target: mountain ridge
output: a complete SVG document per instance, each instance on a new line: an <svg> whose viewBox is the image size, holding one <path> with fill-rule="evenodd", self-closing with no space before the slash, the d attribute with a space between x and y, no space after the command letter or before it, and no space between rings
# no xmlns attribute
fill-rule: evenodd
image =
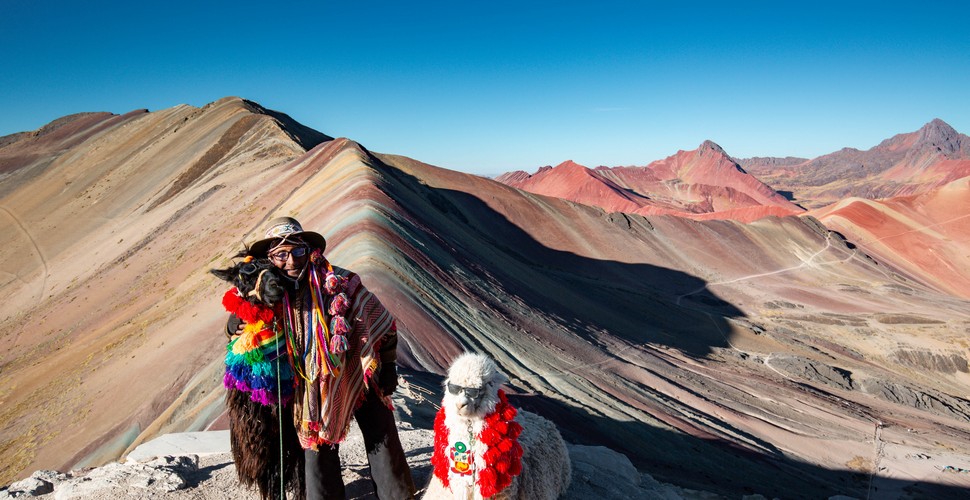
<svg viewBox="0 0 970 500"><path fill-rule="evenodd" d="M941 186L970 174L970 137L959 133L944 121L935 118L916 131L896 135L865 151L847 148L796 164L777 169L763 160L740 160L741 164L758 177L779 189L791 191L800 202L810 208L818 208L850 196L873 199L918 194Z"/></svg>
<svg viewBox="0 0 970 500"><path fill-rule="evenodd" d="M439 374L457 352L468 349L488 353L510 375L509 394L515 405L550 417L573 443L610 446L662 482L735 496L751 490L779 496L863 495L868 483L854 479L871 471L879 491L965 491L963 478L940 477L933 465L967 459L959 445L970 442L970 410L960 398L970 384L959 363L935 363L967 356L952 332L970 326L965 299L941 292L868 255L812 217L770 217L746 224L731 220L695 221L681 217L626 214L519 190L488 179L436 167L406 157L372 152L352 140L337 137L306 150L270 119L254 118L240 100L228 99L203 108L179 107L153 112L70 147L35 178L0 177L3 230L16 235L1 252L6 266L0 317L13 327L0 334L10 348L0 356L0 451L0 478L5 481L30 469L104 463L159 433L206 429L220 421L224 313L218 302L224 287L206 269L221 266L273 216L291 215L328 238L328 259L356 271L398 320L402 367ZM68 202L65 209L32 201L37 192ZM885 446L883 456L872 456L874 436ZM168 197L169 185L181 177L188 180ZM935 457L925 463L908 458L920 452ZM873 435L876 419L886 426Z"/></svg>
<svg viewBox="0 0 970 500"><path fill-rule="evenodd" d="M729 213L746 222L756 214L795 214L803 210L742 169L717 143L707 140L693 151L679 151L666 159L655 161L644 167L598 167L590 171L593 182L563 173L566 168L575 169L568 161L554 168L544 167L532 175L519 171L496 177L497 181L535 193L568 199L575 202L598 206L607 210L648 215L670 214L688 217L719 218L718 213ZM593 185L610 181L605 189L595 189ZM756 211L751 207L772 207ZM634 194L638 197L632 200L628 193Z"/></svg>

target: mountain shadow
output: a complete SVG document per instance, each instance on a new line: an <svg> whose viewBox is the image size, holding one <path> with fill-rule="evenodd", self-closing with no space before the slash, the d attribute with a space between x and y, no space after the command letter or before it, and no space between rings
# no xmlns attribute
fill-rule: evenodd
<svg viewBox="0 0 970 500"><path fill-rule="evenodd" d="M781 453L756 453L723 440L707 439L662 429L641 422L610 419L543 395L512 393L508 398L515 407L541 415L555 423L567 442L578 445L603 446L626 455L637 468L659 481L685 488L715 493L731 498L757 494L772 498L795 499L816 499L842 495L858 498L896 498L902 493L904 497L918 499L966 499L970 490L940 483L871 476L859 470L834 470L803 462ZM401 372L414 391L420 392L427 401L437 403L443 397L442 376L404 368ZM433 412L428 404L409 409L411 425L431 429L433 425ZM414 471L420 488L429 477L430 470Z"/></svg>
<svg viewBox="0 0 970 500"><path fill-rule="evenodd" d="M703 278L643 261L655 247L650 241L671 236L654 233L650 220L527 195L485 182L474 183L398 157L371 158L382 180L378 184L392 206L380 208L391 221L411 267L395 271L428 288L420 291L417 306L433 317L434 329L405 329L408 347L405 366L441 373L451 358L418 352L425 346L448 342L493 356L512 377L515 404L553 420L571 443L606 446L626 454L639 469L666 483L733 496L756 493L785 498L824 498L839 494L863 497L883 491L904 491L916 498L960 498L968 491L942 484L875 477L857 470L833 470L798 460L765 439L733 425L713 411L691 406L649 385L658 378L704 400L711 387L724 388L713 374L691 379L692 370L659 353L669 347L700 361L718 350L730 348L731 323L745 314L710 290ZM713 406L731 405L732 393L714 394ZM619 259L591 258L611 247ZM700 229L715 230L711 225L699 224Z"/></svg>
<svg viewBox="0 0 970 500"><path fill-rule="evenodd" d="M474 337L490 332L475 330L482 326L496 327L549 340L576 337L589 346L602 347L604 339L619 339L631 345L653 344L669 346L695 357L705 357L715 348L727 348L731 327L726 319L745 316L739 309L707 289L705 281L687 273L635 260L646 260L651 248L643 241L654 239L649 221L643 217L604 213L599 209L568 203L570 212L554 213L535 199L493 182L496 193L464 191L433 186L397 167L381 163L378 168L390 179L380 187L401 208L392 215L398 227L408 228L414 249L431 262L430 269L414 270L435 275L435 286L451 291L450 295L463 295L462 301L476 303L475 307L499 316L507 325L462 323L460 317L448 334L455 336L467 347L482 347L482 342ZM556 232L568 233L573 230L586 232L589 243L577 243L592 255L605 248L617 247L630 262L592 258L570 250L570 242L563 242L564 249L551 248L531 235L537 231L557 240ZM515 222L491 207L482 197L509 198L526 210ZM549 224L535 221L548 216ZM425 293L438 298L442 293ZM425 305L432 309L443 304Z"/></svg>
<svg viewBox="0 0 970 500"><path fill-rule="evenodd" d="M832 470L798 460L783 453L760 453L751 451L722 440L706 439L661 429L637 421L618 421L590 413L545 396L520 395L509 398L517 407L542 415L556 423L566 440L572 443L607 447L627 455L638 469L647 472L657 480L688 488L715 492L728 496L759 494L775 498L794 498L815 499L843 495L859 498L896 498L897 492L904 492L907 498L943 499L969 498L970 490L940 483L883 477L872 478L869 473L856 470ZM601 431L592 434L589 429Z"/></svg>

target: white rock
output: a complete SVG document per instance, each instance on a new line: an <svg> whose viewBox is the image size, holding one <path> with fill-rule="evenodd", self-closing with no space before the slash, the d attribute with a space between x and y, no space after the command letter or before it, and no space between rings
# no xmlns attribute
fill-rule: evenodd
<svg viewBox="0 0 970 500"><path fill-rule="evenodd" d="M162 456L174 456L192 454L199 455L217 453L225 453L230 451L230 445L229 430L222 431L192 432L166 434L138 446L127 455L127 462L143 462L152 458Z"/></svg>
<svg viewBox="0 0 970 500"><path fill-rule="evenodd" d="M58 471L52 470L38 470L33 473L31 477L34 477L51 483L55 485L68 479L69 479L69 476L65 474Z"/></svg>
<svg viewBox="0 0 970 500"><path fill-rule="evenodd" d="M130 463L126 464L112 463L92 470L86 475L59 484L54 491L55 500L60 500L89 497L106 490L117 490L122 496L131 488L150 491L157 494L173 492L186 487L186 481L182 476L180 467L185 463L189 470L194 470L197 457L165 457L156 461L157 465Z"/></svg>
<svg viewBox="0 0 970 500"><path fill-rule="evenodd" d="M222 455L211 454L203 449L203 455L157 456L154 451L146 462L111 463L99 468L67 475L54 471L38 471L31 477L54 485L54 493L43 498L99 500L170 498L177 500L220 500L224 498L240 498L255 499L258 495L238 484L228 449ZM626 456L604 447L596 446L566 445L572 464L572 483L563 498L567 500L612 499L706 500L723 498L713 493L689 490L658 482L648 474L639 472ZM349 498L361 499L373 497L363 443L356 426L352 426L352 431L340 448L343 474ZM433 441L433 431L426 429L402 429L399 433L416 485L420 489L427 485L431 474L430 459ZM0 490L0 500L32 498L25 493L11 490ZM184 442L177 438L168 438L162 442ZM849 500L849 497L834 497L830 500ZM193 440L201 444L207 440Z"/></svg>
<svg viewBox="0 0 970 500"><path fill-rule="evenodd" d="M158 457L146 463L145 465L157 468L166 468L183 473L197 470L199 461L198 456L193 454L193 455L166 456Z"/></svg>
<svg viewBox="0 0 970 500"><path fill-rule="evenodd" d="M29 477L25 479L11 484L9 490L12 492L20 492L28 496L37 496L50 493L54 490L54 485L51 483L35 477Z"/></svg>
<svg viewBox="0 0 970 500"><path fill-rule="evenodd" d="M67 479L67 476L59 472L51 470L39 470L30 475L30 477L10 484L8 494L11 498L21 496L33 496L46 495L54 490L54 485Z"/></svg>

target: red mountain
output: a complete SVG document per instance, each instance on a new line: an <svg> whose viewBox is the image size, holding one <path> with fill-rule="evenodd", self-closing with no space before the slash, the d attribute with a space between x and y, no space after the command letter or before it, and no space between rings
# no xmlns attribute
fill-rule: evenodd
<svg viewBox="0 0 970 500"><path fill-rule="evenodd" d="M591 170L570 161L553 168L544 167L532 175L520 171L504 174L495 180L533 193L558 197L608 210L648 215L672 214L696 218L726 218L748 221L768 215L789 215L799 213L801 209L745 171L725 153L721 147L710 141L706 141L695 151L682 151L644 167L601 167Z"/></svg>
<svg viewBox="0 0 970 500"><path fill-rule="evenodd" d="M634 212L639 208L650 204L650 199L624 187L602 175L599 171L595 171L571 161L566 161L555 167L542 167L533 176L521 171L504 174L495 180L534 193L599 206L609 211Z"/></svg>
<svg viewBox="0 0 970 500"><path fill-rule="evenodd" d="M755 158L739 161L748 171L777 189L791 191L798 202L807 207L821 207L851 196L873 199L922 193L970 175L970 137L959 133L940 119L934 119L917 131L897 135L866 151L848 148L810 160L795 163L774 158Z"/></svg>
<svg viewBox="0 0 970 500"><path fill-rule="evenodd" d="M942 187L918 195L897 197L883 200L871 200L851 198L811 212L828 227L840 232L869 255L892 265L900 272L931 287L954 295L970 298L970 242L965 235L970 234L970 177L965 177Z"/></svg>

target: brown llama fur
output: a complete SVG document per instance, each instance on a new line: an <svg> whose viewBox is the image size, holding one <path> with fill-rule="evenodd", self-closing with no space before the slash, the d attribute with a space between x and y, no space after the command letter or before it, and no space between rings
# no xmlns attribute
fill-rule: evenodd
<svg viewBox="0 0 970 500"><path fill-rule="evenodd" d="M305 497L304 472L304 452L298 440L293 423L290 407L282 407L282 415L277 413L278 406L265 406L251 400L249 394L235 389L228 389L226 397L226 402L230 427L230 443L239 483L258 490L262 499L278 498L280 490L281 474L280 459L280 424L282 424L282 449L284 486L292 492L294 498L301 499Z"/></svg>

